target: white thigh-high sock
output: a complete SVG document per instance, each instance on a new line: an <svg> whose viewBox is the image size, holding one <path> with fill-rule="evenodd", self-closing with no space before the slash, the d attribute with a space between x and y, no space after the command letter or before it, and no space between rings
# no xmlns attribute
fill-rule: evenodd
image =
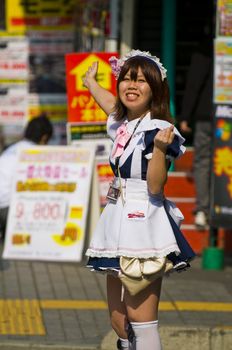
<svg viewBox="0 0 232 350"><path fill-rule="evenodd" d="M130 322L131 325L134 332L135 337L134 342L134 350L162 350L162 348L158 330L158 320L154 321L148 322Z"/></svg>
<svg viewBox="0 0 232 350"><path fill-rule="evenodd" d="M129 350L129 343L128 339L125 339L119 338L120 345L119 349L124 350Z"/></svg>

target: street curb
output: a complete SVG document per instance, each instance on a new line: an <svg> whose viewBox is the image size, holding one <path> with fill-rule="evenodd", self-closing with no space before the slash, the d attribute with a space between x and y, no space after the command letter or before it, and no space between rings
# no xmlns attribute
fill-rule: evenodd
<svg viewBox="0 0 232 350"><path fill-rule="evenodd" d="M193 350L232 350L232 327L212 327L214 328L206 327L193 327L161 326L159 330L162 342L163 350L174 350L172 349L184 350L187 348ZM101 350L115 350L115 346L117 339L117 337L114 331L110 331L105 337L102 342L101 346Z"/></svg>
<svg viewBox="0 0 232 350"><path fill-rule="evenodd" d="M10 341L6 341L4 342L0 342L0 349L3 350L29 350L27 349L34 350L99 350L99 346L95 345L81 345L55 344L41 344L22 342L17 342L17 343Z"/></svg>

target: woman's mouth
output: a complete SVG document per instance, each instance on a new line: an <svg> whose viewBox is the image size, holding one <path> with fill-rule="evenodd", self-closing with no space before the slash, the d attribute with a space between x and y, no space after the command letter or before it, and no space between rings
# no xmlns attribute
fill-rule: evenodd
<svg viewBox="0 0 232 350"><path fill-rule="evenodd" d="M126 93L126 96L127 100L133 101L133 100L137 99L139 95L134 93Z"/></svg>

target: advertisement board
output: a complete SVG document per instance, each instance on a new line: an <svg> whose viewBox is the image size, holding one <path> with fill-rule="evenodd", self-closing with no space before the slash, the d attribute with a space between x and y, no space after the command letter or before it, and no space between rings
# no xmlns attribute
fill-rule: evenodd
<svg viewBox="0 0 232 350"><path fill-rule="evenodd" d="M17 170L15 175L14 188L9 213L3 254L3 258L8 259L37 260L60 261L81 261L82 257L82 252L85 240L92 175L94 156L94 150L84 148L80 148L65 146L48 146L38 147L22 151L19 155Z"/></svg>
<svg viewBox="0 0 232 350"><path fill-rule="evenodd" d="M65 2L62 0L56 0L56 3L52 0L29 0L25 1L17 0L11 0L6 2L6 12L7 16L6 20L7 24L7 30L9 33L20 34L24 34L31 30L68 30L73 27L73 18L76 1L74 0L66 0Z"/></svg>
<svg viewBox="0 0 232 350"><path fill-rule="evenodd" d="M98 61L99 65L97 79L100 85L114 94L116 93L116 81L112 73L110 65L108 61L111 56L118 56L118 53L112 53L97 52L93 53L71 53L66 55L66 67L68 106L68 122L89 122L93 123L98 122L105 122L107 116L95 101L88 90L83 84L82 80L89 67L91 66L93 62Z"/></svg>

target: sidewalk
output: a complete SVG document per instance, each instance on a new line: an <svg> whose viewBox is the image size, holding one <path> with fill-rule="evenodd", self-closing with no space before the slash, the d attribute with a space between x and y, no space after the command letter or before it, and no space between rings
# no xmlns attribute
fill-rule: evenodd
<svg viewBox="0 0 232 350"><path fill-rule="evenodd" d="M115 350L116 335L110 329L106 301L105 276L89 272L82 264L18 261L0 260L0 350L26 349L43 350L47 349L62 350L92 350L96 349ZM176 274L164 279L161 299L159 319L160 329L164 350L175 349L181 350L188 348L192 350L232 350L232 259L227 256L225 269L221 271L206 271L201 269L201 258L196 258L192 265L192 269L186 273Z"/></svg>

